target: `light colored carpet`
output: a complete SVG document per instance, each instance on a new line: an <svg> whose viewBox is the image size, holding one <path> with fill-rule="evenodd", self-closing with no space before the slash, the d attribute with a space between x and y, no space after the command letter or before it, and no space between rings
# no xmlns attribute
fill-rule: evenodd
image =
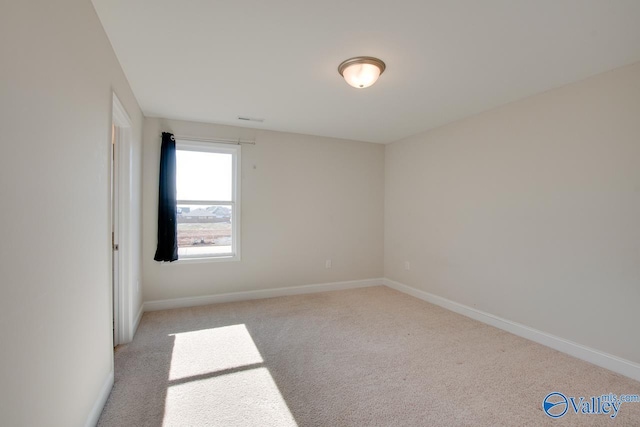
<svg viewBox="0 0 640 427"><path fill-rule="evenodd" d="M605 394L640 394L640 383L385 287L368 288L145 313L133 343L118 348L115 355L115 385L99 421L99 426L504 426L575 425L640 426L640 403L623 403L615 420L603 415L574 414L571 409L562 419L550 419L542 410L542 399L555 390L571 396L588 398Z"/></svg>

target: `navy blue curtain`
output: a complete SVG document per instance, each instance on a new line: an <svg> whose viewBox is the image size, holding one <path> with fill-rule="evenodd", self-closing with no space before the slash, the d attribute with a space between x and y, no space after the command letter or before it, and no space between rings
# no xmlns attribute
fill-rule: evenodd
<svg viewBox="0 0 640 427"><path fill-rule="evenodd" d="M170 262L178 259L177 230L176 170L176 147L174 135L170 133L162 132L162 138L159 185L158 222L157 249L155 255L154 260L159 261L166 261Z"/></svg>

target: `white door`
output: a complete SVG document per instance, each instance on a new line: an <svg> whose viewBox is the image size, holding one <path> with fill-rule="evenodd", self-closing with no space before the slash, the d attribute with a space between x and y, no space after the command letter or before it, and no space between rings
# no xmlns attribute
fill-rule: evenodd
<svg viewBox="0 0 640 427"><path fill-rule="evenodd" d="M119 342L119 332L118 328L119 310L119 258L118 254L119 246L118 242L119 230L118 226L119 212L119 206L118 202L119 198L118 160L118 148L116 132L117 130L115 124L112 124L111 155L111 235L112 257L112 281L113 333L113 342L114 348Z"/></svg>

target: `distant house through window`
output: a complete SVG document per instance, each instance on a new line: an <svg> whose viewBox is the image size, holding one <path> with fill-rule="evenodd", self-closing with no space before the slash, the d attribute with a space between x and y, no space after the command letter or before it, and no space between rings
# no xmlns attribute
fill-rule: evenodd
<svg viewBox="0 0 640 427"><path fill-rule="evenodd" d="M239 177L240 161L240 146L181 140L176 140L177 225L178 253L180 259L193 258L217 258L221 260L240 260L240 181Z"/></svg>

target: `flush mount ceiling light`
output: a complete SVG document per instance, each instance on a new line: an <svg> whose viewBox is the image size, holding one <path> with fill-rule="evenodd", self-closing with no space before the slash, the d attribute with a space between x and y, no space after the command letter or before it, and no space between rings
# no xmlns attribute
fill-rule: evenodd
<svg viewBox="0 0 640 427"><path fill-rule="evenodd" d="M355 57L346 60L339 65L338 70L348 84L356 88L365 88L373 85L384 71L386 67L384 62L382 60L372 57L364 57Z"/></svg>

